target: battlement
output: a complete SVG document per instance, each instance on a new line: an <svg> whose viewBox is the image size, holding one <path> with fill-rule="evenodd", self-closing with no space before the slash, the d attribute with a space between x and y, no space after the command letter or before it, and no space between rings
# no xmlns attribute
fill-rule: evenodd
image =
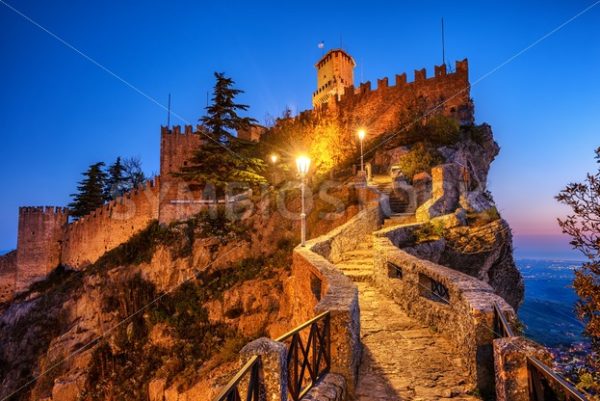
<svg viewBox="0 0 600 401"><path fill-rule="evenodd" d="M67 233L75 226L89 222L94 219L103 218L108 215L116 208L132 202L136 203L144 198L158 196L160 189L160 177L158 176L146 181L130 191L126 192L122 195L108 202L86 215L70 223L67 228Z"/></svg>
<svg viewBox="0 0 600 401"><path fill-rule="evenodd" d="M407 73L397 74L394 76L395 85L390 86L388 77L377 79L377 89L372 89L370 81L361 83L357 89L352 85L346 87L344 92L335 103L344 103L350 101L356 100L356 97L367 96L379 91L402 90L409 90L416 86L442 84L448 80L458 80L468 82L468 59L455 62L455 72L447 73L446 65L439 65L434 66L434 76L427 79L427 70L424 68L414 71L414 78L412 82L407 82ZM323 103L322 107L328 103Z"/></svg>
<svg viewBox="0 0 600 401"><path fill-rule="evenodd" d="M165 180L173 179L171 173L178 171L183 167L192 154L194 150L198 148L202 142L202 137L199 133L204 130L201 125L197 125L195 132L190 124L183 127L179 126L167 127L161 127L160 162L160 176Z"/></svg>
<svg viewBox="0 0 600 401"><path fill-rule="evenodd" d="M54 206L25 206L23 207L19 207L19 214L35 214L56 215L68 215L68 208L64 207Z"/></svg>
<svg viewBox="0 0 600 401"><path fill-rule="evenodd" d="M169 127L161 126L161 136L168 135L198 135L203 129L202 125L197 124L195 131L193 125L183 125L183 132L180 126L175 126Z"/></svg>
<svg viewBox="0 0 600 401"><path fill-rule="evenodd" d="M89 214L66 226L61 246L61 263L72 268L81 268L96 261L101 255L126 241L138 232L146 228L151 221L158 218L158 208L160 192L160 180L158 176L153 179L146 181L134 189L101 206Z"/></svg>

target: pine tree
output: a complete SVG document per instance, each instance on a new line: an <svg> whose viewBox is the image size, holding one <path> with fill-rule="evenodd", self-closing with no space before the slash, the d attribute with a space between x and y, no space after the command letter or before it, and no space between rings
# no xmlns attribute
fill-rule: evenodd
<svg viewBox="0 0 600 401"><path fill-rule="evenodd" d="M205 184L213 184L220 194L226 189L229 183L235 182L250 186L266 182L263 172L266 168L264 161L258 157L258 149L255 143L237 138L233 132L249 128L256 120L252 118L238 116L238 111L247 111L248 105L235 103L235 97L244 91L233 88L234 81L221 73L215 73L216 82L212 99L212 104L206 108L207 114L200 119L206 130L202 143L189 162L177 175L187 180Z"/></svg>
<svg viewBox="0 0 600 401"><path fill-rule="evenodd" d="M78 183L77 194L72 194L73 201L69 205L70 215L76 219L88 214L104 204L105 200L105 190L107 175L103 168L106 165L102 162L98 162L89 166L89 168L83 173L84 179Z"/></svg>
<svg viewBox="0 0 600 401"><path fill-rule="evenodd" d="M120 196L129 189L126 182L124 175L124 166L121 161L121 157L117 157L116 161L108 167L108 175L106 180L105 191L105 200L113 200Z"/></svg>

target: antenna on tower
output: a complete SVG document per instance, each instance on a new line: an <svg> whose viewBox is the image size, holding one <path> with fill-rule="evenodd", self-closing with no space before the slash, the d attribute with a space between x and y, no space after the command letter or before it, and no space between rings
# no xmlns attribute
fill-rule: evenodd
<svg viewBox="0 0 600 401"><path fill-rule="evenodd" d="M444 24L444 20L442 16L441 23L441 30L442 48L442 57L443 65L446 65L445 58L445 41Z"/></svg>
<svg viewBox="0 0 600 401"><path fill-rule="evenodd" d="M167 112L168 110L167 119L167 128L171 127L170 126L170 122L171 108L171 95L169 92L168 99L168 107Z"/></svg>

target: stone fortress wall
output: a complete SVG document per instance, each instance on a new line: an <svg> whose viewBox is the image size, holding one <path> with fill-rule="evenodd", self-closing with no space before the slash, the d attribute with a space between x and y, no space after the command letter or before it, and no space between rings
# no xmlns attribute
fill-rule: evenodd
<svg viewBox="0 0 600 401"><path fill-rule="evenodd" d="M146 228L151 221L159 219L159 210L163 209L163 222L169 222L198 211L184 206L180 210L172 204L172 200L180 198L184 188L180 180L170 174L184 166L192 151L200 145L200 135L193 131L191 126L185 126L183 131L178 125L171 129L161 127L161 175L126 193L76 221L68 223L68 209L60 207L20 207L19 218L17 249L0 257L0 303L11 299L14 294L27 289L31 284L44 278L55 268L61 264L69 268L80 269L94 262L106 252L125 242L137 233Z"/></svg>
<svg viewBox="0 0 600 401"><path fill-rule="evenodd" d="M60 264L61 242L64 237L62 232L68 221L68 213L66 208L48 206L44 207L19 207L19 213L17 257L16 255L17 266L15 282L16 292L26 289L31 283L42 279L56 267Z"/></svg>
<svg viewBox="0 0 600 401"><path fill-rule="evenodd" d="M146 183L116 199L104 205L88 215L63 227L62 240L60 251L60 263L71 268L79 269L94 262L106 252L125 242L135 234L146 228L151 221L158 218L158 205L160 182L158 177Z"/></svg>
<svg viewBox="0 0 600 401"><path fill-rule="evenodd" d="M202 139L199 125L194 132L192 125L186 125L182 131L180 126L175 126L170 129L166 127L161 127L160 175L161 179L159 210L158 220L162 223L169 223L197 213L200 209L200 204L194 202L199 200L199 195L194 193L183 180L172 175L186 166L195 149L201 145Z"/></svg>
<svg viewBox="0 0 600 401"><path fill-rule="evenodd" d="M473 121L473 108L470 96L470 90L468 66L468 59L456 62L454 72L448 73L445 65L435 66L433 77L427 78L427 72L425 68L414 71L414 78L413 82L407 82L407 73L396 75L394 85L390 85L388 78L377 79L377 89L372 89L370 81L362 83L356 88L352 85L346 87L339 100L336 98L312 110L308 110L299 114L299 118L306 118L315 113L320 116L328 116L335 115L342 119L352 135L358 127L366 128L370 135L377 135L397 128L401 114L419 98L424 99L428 108L455 118L460 121L466 123Z"/></svg>
<svg viewBox="0 0 600 401"><path fill-rule="evenodd" d="M25 207L20 209L18 240L16 256L12 254L0 256L0 286L5 293L10 293L12 288L18 292L24 290L32 283L43 278L59 264L78 269L96 261L101 255L126 241L155 219L165 224L191 216L205 207L200 190L190 189L183 181L172 174L185 166L192 153L202 142L199 125L195 129L189 125L182 128L178 126L161 128L160 161L160 176L73 223L69 223L66 209L58 207ZM389 87L387 78L378 80L378 88L372 91L370 82L363 83L357 88L350 86L346 87L340 99L301 113L296 119L308 115L318 118L336 118L342 116L347 125L366 126L371 134L379 134L388 131L398 123L398 115L417 97L423 97L430 103L445 101L443 111L464 120L472 117L468 78L468 64L466 59L456 63L456 72L447 74L445 66L436 66L434 77L427 79L425 69L415 71L415 80L407 83L406 74L397 75L395 85Z"/></svg>

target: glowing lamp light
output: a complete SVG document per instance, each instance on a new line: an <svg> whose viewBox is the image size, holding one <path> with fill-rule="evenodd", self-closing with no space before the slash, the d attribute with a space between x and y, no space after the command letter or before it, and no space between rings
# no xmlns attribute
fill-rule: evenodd
<svg viewBox="0 0 600 401"><path fill-rule="evenodd" d="M271 154L270 159L273 164L277 163L278 159L278 155L276 154Z"/></svg>
<svg viewBox="0 0 600 401"><path fill-rule="evenodd" d="M299 174L303 177L307 174L310 167L310 166L311 159L306 156L302 155L298 157L297 157L296 161L297 167Z"/></svg>
<svg viewBox="0 0 600 401"><path fill-rule="evenodd" d="M358 132L358 137L360 141L361 162L361 173L365 174L364 173L364 160L363 145L363 141L366 135L366 133L365 129L359 129Z"/></svg>

